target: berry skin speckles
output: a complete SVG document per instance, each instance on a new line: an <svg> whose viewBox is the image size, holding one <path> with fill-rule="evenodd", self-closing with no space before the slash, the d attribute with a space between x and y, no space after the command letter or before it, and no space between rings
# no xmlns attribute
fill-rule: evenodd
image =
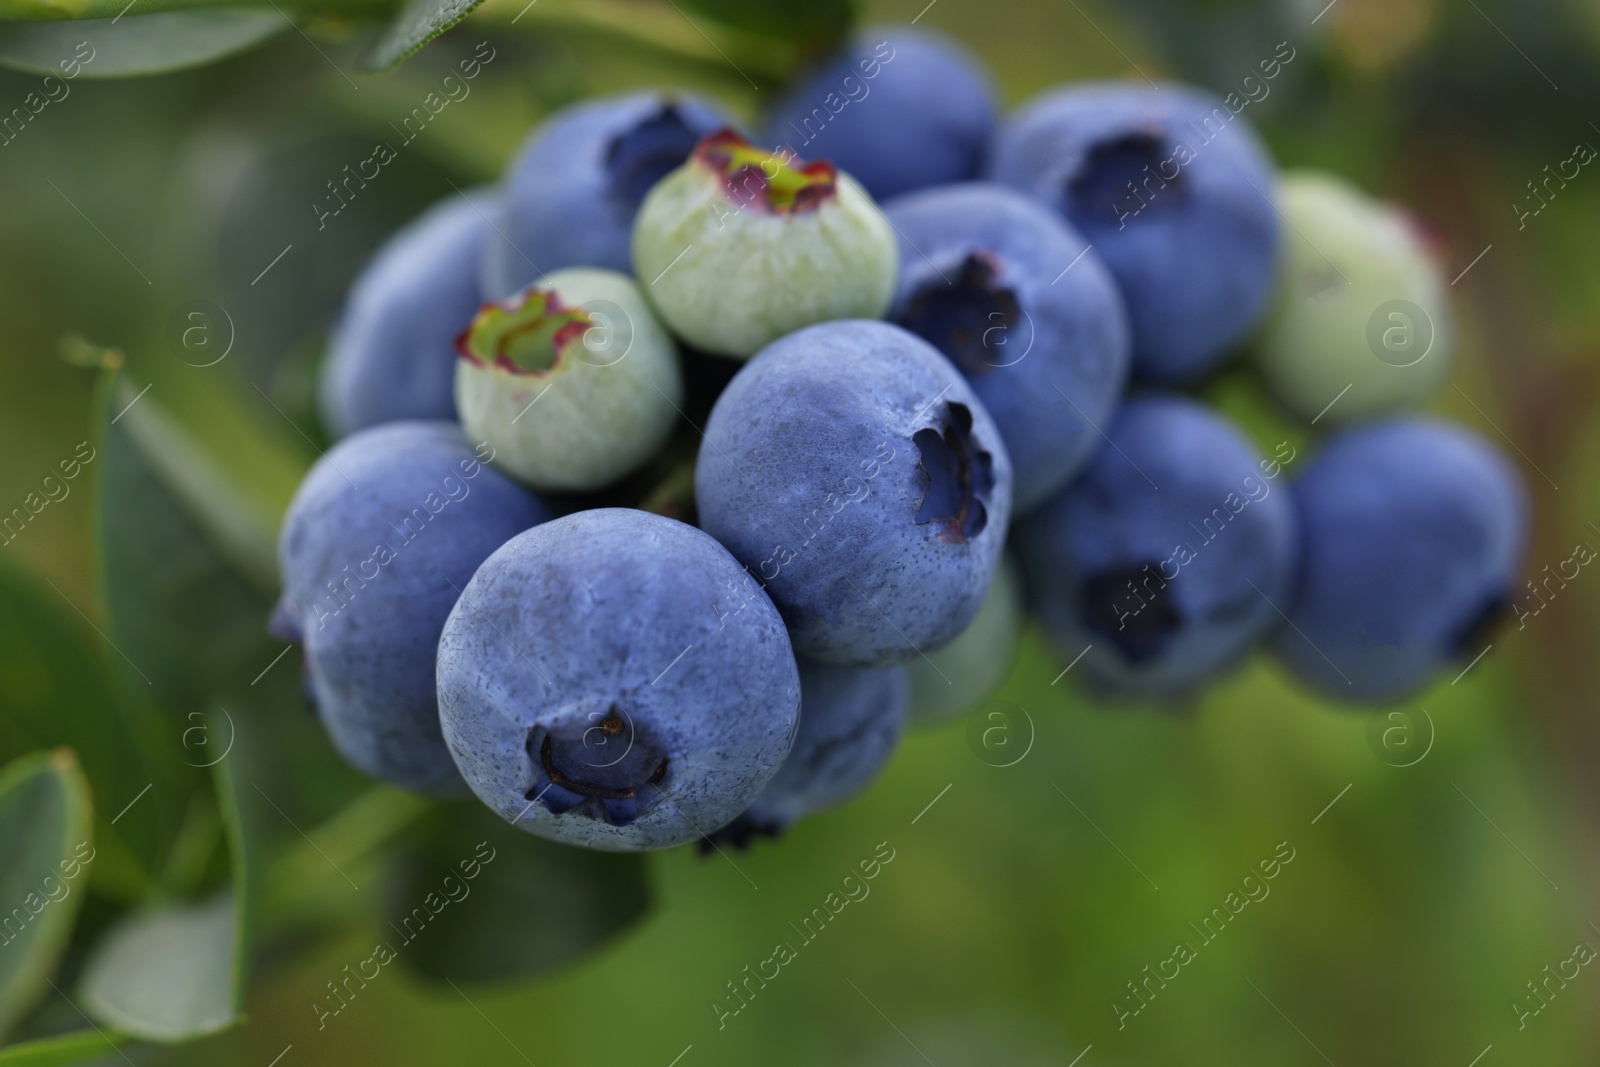
<svg viewBox="0 0 1600 1067"><path fill-rule="evenodd" d="M456 424L443 422L401 421L370 428L344 439L316 464L296 492L281 530L279 552L284 589L271 627L276 636L302 644L309 695L336 748L348 762L375 778L416 792L453 794L464 788L440 734L433 665L439 636L459 592L484 560L510 538L550 517L543 503L485 462L489 449L471 447Z"/></svg>
<svg viewBox="0 0 1600 1067"><path fill-rule="evenodd" d="M999 426L1015 470L1015 508L1023 513L1062 487L1081 467L1100 438L1095 427L1108 421L1121 399L1129 372L1130 342L1125 312L1114 281L1094 251L1061 219L1021 193L993 183L967 183L924 190L892 201L884 208L902 244L900 279L889 317L933 344L958 366Z"/></svg>
<svg viewBox="0 0 1600 1067"><path fill-rule="evenodd" d="M776 772L791 744L799 712L799 677L788 636L774 607L729 553L703 532L670 519L625 508L583 511L552 521L508 542L482 565L452 612L439 642L438 684L442 730L463 776L480 799L519 828L557 841L615 851L660 848L693 840L743 813Z"/></svg>
<svg viewBox="0 0 1600 1067"><path fill-rule="evenodd" d="M1002 551L1011 509L1011 466L999 431L958 370L927 343L900 328L879 322L845 320L799 330L765 349L736 375L714 407L697 464L696 494L700 523L760 579L788 623L798 652L828 663L878 667L907 661L956 637L977 613Z"/></svg>
<svg viewBox="0 0 1600 1067"><path fill-rule="evenodd" d="M754 835L779 836L798 820L836 806L866 787L885 768L906 726L909 685L904 668L854 668L822 664L802 658L798 660L801 689L801 717L792 748L777 773L744 814L709 837L714 841L729 841L742 846Z"/></svg>

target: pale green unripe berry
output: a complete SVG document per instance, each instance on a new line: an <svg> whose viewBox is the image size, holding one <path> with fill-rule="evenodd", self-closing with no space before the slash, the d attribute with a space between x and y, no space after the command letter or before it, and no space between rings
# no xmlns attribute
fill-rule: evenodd
<svg viewBox="0 0 1600 1067"><path fill-rule="evenodd" d="M1297 415L1324 425L1345 424L1421 403L1447 381L1452 361L1454 334L1446 282L1417 229L1401 211L1371 198L1338 177L1305 170L1284 175L1279 188L1279 207L1290 224L1282 229L1283 250L1275 304L1256 343L1255 364L1271 390Z"/></svg>
<svg viewBox="0 0 1600 1067"><path fill-rule="evenodd" d="M824 161L800 166L753 147L729 130L705 137L687 162L655 185L642 204L633 229L634 272L663 320L679 337L707 351L745 359L775 339L807 325L842 318L881 318L888 309L898 273L898 249L893 231L879 209L856 181Z"/></svg>
<svg viewBox="0 0 1600 1067"><path fill-rule="evenodd" d="M574 491L598 489L626 474L654 454L672 430L682 398L682 382L674 344L628 276L608 270L571 268L557 271L505 301L485 305L458 343L460 352L454 388L458 411L467 439L491 446L494 464L536 489Z"/></svg>
<svg viewBox="0 0 1600 1067"><path fill-rule="evenodd" d="M911 684L910 722L913 727L938 726L974 709L1003 683L1015 662L1023 628L1021 585L1015 560L1009 555L1003 556L977 616L955 640L906 664Z"/></svg>

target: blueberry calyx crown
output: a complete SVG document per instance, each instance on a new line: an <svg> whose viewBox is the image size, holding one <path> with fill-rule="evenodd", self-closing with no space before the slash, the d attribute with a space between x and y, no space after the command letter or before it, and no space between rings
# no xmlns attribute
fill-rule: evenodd
<svg viewBox="0 0 1600 1067"><path fill-rule="evenodd" d="M1162 215L1175 209L1186 196L1187 188L1177 151L1163 127L1157 124L1090 144L1079 164L1068 177L1063 191L1068 217L1081 223L1117 223L1119 229L1131 218L1149 212Z"/></svg>
<svg viewBox="0 0 1600 1067"><path fill-rule="evenodd" d="M703 137L690 158L720 176L725 196L741 205L776 214L801 214L815 210L837 195L837 170L832 163L820 160L803 164L790 153L780 153L757 147L732 129L725 128Z"/></svg>
<svg viewBox="0 0 1600 1067"><path fill-rule="evenodd" d="M939 349L969 377L984 374L1003 364L995 360L1012 326L1021 318L1021 309L1013 290L996 283L1002 269L996 256L988 250L975 250L966 256L953 280L930 280L916 290L897 322Z"/></svg>
<svg viewBox="0 0 1600 1067"><path fill-rule="evenodd" d="M467 329L456 338L456 350L461 357L478 366L499 368L514 374L540 376L548 375L559 366L571 345L582 338L594 322L584 309L565 307L557 293L531 286L505 300L483 304Z"/></svg>
<svg viewBox="0 0 1600 1067"><path fill-rule="evenodd" d="M1083 582L1079 600L1080 619L1089 629L1108 640L1129 664L1143 664L1159 658L1183 626L1184 620L1171 594L1164 592L1169 582L1158 573L1162 561L1152 560L1112 566L1088 575Z"/></svg>
<svg viewBox="0 0 1600 1067"><path fill-rule="evenodd" d="M537 726L529 731L524 748L532 766L532 782L525 794L526 800L539 802L554 816L573 811L620 827L636 821L659 794L669 761L615 703L604 712L567 720L550 727Z"/></svg>
<svg viewBox="0 0 1600 1067"><path fill-rule="evenodd" d="M681 165L694 149L698 136L681 114L675 100L664 97L658 107L611 139L604 151L603 162L612 196L630 212L636 211L650 189L661 179Z"/></svg>
<svg viewBox="0 0 1600 1067"><path fill-rule="evenodd" d="M915 517L916 524L936 523L939 527L938 540L949 543L965 544L982 532L987 522L987 500L994 486L991 454L981 448L972 434L973 420L970 409L963 404L951 402L944 405L939 426L920 429L911 438L920 453L919 468L929 481Z"/></svg>

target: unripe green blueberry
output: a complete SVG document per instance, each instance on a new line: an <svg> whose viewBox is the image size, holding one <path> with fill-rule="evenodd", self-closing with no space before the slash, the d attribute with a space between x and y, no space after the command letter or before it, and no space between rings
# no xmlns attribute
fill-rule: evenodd
<svg viewBox="0 0 1600 1067"><path fill-rule="evenodd" d="M1416 227L1401 210L1372 199L1341 179L1315 171L1285 174L1279 188L1279 207L1290 224L1282 230L1281 272L1274 306L1256 343L1255 363L1269 387L1287 407L1303 418L1330 424L1349 423L1420 403L1446 381L1452 360L1453 331L1446 283Z"/></svg>
<svg viewBox="0 0 1600 1067"><path fill-rule="evenodd" d="M975 619L955 640L906 664L911 683L910 723L914 727L938 726L972 709L1001 685L1016 660L1023 626L1021 589L1015 561L1009 554L1003 557Z"/></svg>
<svg viewBox="0 0 1600 1067"><path fill-rule="evenodd" d="M705 137L684 165L660 181L644 200L632 230L634 269L663 320L677 335L703 350L746 359L772 340L808 325L835 319L883 317L893 295L898 269L897 241L885 217L855 180L823 160L807 164L755 147L729 129Z"/></svg>
<svg viewBox="0 0 1600 1067"><path fill-rule="evenodd" d="M468 439L487 442L494 451L493 463L537 489L572 491L592 490L611 483L650 457L669 435L682 399L682 382L674 345L628 276L609 270L573 268L556 271L505 301L485 305L459 340L454 399Z"/></svg>

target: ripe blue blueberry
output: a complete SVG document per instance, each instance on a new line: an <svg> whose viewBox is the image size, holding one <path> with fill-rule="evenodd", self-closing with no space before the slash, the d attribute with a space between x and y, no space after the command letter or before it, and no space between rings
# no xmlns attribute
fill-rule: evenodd
<svg viewBox="0 0 1600 1067"><path fill-rule="evenodd" d="M933 344L959 368L998 425L1015 471L1015 509L1020 515L1062 487L1083 464L1100 439L1095 427L1108 421L1125 388L1130 361L1129 334L1121 299L1112 277L1088 244L1057 216L1024 195L999 184L967 183L924 190L893 200L884 208L901 241L899 285L888 317Z"/></svg>
<svg viewBox="0 0 1600 1067"><path fill-rule="evenodd" d="M995 91L979 62L959 43L944 35L907 26L884 26L861 31L841 52L792 89L776 108L768 127L768 140L808 158L826 158L854 176L878 200L927 186L967 180L978 176L996 127Z"/></svg>
<svg viewBox="0 0 1600 1067"><path fill-rule="evenodd" d="M908 682L904 668L857 668L823 664L803 658L798 659L801 696L800 720L792 748L776 774L744 813L710 837L714 841L729 841L742 846L754 835L778 836L800 819L838 805L863 789L885 768L906 726Z"/></svg>
<svg viewBox="0 0 1600 1067"><path fill-rule="evenodd" d="M656 184L640 208L633 235L634 268L659 316L680 338L707 351L744 359L782 335L813 323L843 318L882 316L894 290L898 248L887 220L855 180L824 160L808 163L754 146L729 129L702 139L687 163Z"/></svg>
<svg viewBox="0 0 1600 1067"><path fill-rule="evenodd" d="M479 564L510 537L547 519L548 512L539 500L487 464L488 449L474 450L453 422L399 421L361 431L339 443L314 465L294 496L281 530L279 552L284 589L271 629L277 636L302 643L309 694L340 755L363 772L403 788L430 793L458 793L463 786L440 732L434 682L435 650L448 613Z"/></svg>
<svg viewBox="0 0 1600 1067"><path fill-rule="evenodd" d="M504 178L502 208L494 215L500 234L485 245L481 282L487 298L504 299L546 273L575 265L630 272L630 236L635 214L649 189L664 176L681 165L702 136L729 124L717 108L691 96L658 92L638 92L581 102L556 112L530 134Z"/></svg>
<svg viewBox="0 0 1600 1067"><path fill-rule="evenodd" d="M378 423L406 419L452 419L456 415L452 392L455 370L454 339L470 322L481 301L476 270L490 228L479 208L486 210L483 194L472 192L470 200L452 194L389 239L356 280L330 344L317 389L321 415L331 436L339 437Z"/></svg>
<svg viewBox="0 0 1600 1067"><path fill-rule="evenodd" d="M1192 380L1218 363L1257 319L1271 290L1278 246L1278 220L1272 202L1275 178L1271 162L1247 122L1228 106L1206 94L1177 85L1156 88L1120 83L1086 83L1049 91L1030 102L1000 129L989 175L1035 195L1065 215L1103 258L1122 290L1133 332L1135 375L1166 383Z"/></svg>
<svg viewBox="0 0 1600 1067"><path fill-rule="evenodd" d="M1107 430L1108 438L1077 481L1019 524L1017 542L1037 617L1066 657L1084 656L1078 670L1096 688L1112 696L1164 698L1182 696L1236 662L1279 618L1275 604L1287 608L1298 547L1294 508L1287 493L1273 483L1282 463L1267 459L1222 416L1196 401L1164 396L1143 396L1130 400Z"/></svg>
<svg viewBox="0 0 1600 1067"><path fill-rule="evenodd" d="M768 346L737 374L713 407L696 466L696 497L700 523L762 582L791 629L797 651L830 663L878 666L909 660L956 637L976 615L999 560L1011 509L1011 467L999 431L958 370L926 342L891 324L846 319L802 329Z"/></svg>
<svg viewBox="0 0 1600 1067"><path fill-rule="evenodd" d="M444 735L466 781L483 802L517 827L554 840L613 851L666 847L700 838L743 812L772 778L790 747L799 715L799 677L782 619L755 582L713 538L680 522L637 510L611 508L579 512L542 525L508 542L479 568L444 627L438 654L439 709Z"/></svg>
<svg viewBox="0 0 1600 1067"><path fill-rule="evenodd" d="M1528 536L1527 494L1518 473L1496 449L1472 432L1431 419L1408 416L1348 430L1328 441L1292 487L1305 543L1297 594L1286 608L1292 625L1277 635L1274 648L1295 674L1322 692L1340 699L1379 702L1406 697L1452 660L1471 661L1490 643L1489 632L1508 611Z"/></svg>

